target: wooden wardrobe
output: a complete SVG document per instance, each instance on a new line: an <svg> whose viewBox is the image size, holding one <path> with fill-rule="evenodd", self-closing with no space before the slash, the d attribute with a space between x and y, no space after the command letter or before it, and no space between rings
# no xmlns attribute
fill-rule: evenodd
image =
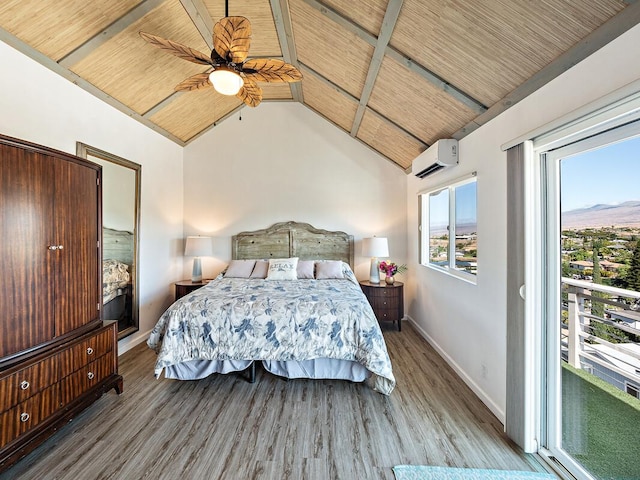
<svg viewBox="0 0 640 480"><path fill-rule="evenodd" d="M64 424L110 389L122 393L122 377L117 373L117 323L102 321L100 313L102 285L101 248L101 167L78 157L12 138L0 136L0 472L32 450Z"/></svg>

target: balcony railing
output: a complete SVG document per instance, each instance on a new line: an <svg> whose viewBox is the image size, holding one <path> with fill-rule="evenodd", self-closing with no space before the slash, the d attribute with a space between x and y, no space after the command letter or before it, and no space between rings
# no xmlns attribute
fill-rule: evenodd
<svg viewBox="0 0 640 480"><path fill-rule="evenodd" d="M640 312L636 309L640 302L640 292L633 291L562 277L562 285L566 297L563 301L563 311L568 312L563 317L561 323L561 352L565 360L574 367L587 370L613 385L637 397L640 393ZM593 314L599 310L604 311L602 315ZM593 308L598 304L603 305L602 309Z"/></svg>

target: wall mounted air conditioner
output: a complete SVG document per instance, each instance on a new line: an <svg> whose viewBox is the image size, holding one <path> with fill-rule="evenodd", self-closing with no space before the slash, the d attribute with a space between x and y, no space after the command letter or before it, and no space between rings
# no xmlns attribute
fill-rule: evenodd
<svg viewBox="0 0 640 480"><path fill-rule="evenodd" d="M453 166L458 164L458 141L454 139L441 139L432 144L428 149L415 158L412 164L412 171L417 178L424 178L444 168Z"/></svg>

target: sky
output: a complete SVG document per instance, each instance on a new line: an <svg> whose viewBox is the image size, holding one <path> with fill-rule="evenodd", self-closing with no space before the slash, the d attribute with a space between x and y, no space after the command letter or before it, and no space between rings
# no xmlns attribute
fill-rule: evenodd
<svg viewBox="0 0 640 480"><path fill-rule="evenodd" d="M627 140L561 160L561 208L562 212L592 206L596 204L617 204L632 200L640 200L640 137Z"/></svg>
<svg viewBox="0 0 640 480"><path fill-rule="evenodd" d="M476 182L470 182L455 188L456 196L456 218L458 224L472 223L476 223L477 207L477 200L476 196L477 186ZM430 221L431 225L448 225L448 219L449 197L446 189L441 191L439 195L430 197Z"/></svg>

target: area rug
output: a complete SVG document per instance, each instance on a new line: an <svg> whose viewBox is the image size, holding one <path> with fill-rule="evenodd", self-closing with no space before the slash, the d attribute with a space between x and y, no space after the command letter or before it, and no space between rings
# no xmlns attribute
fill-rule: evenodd
<svg viewBox="0 0 640 480"><path fill-rule="evenodd" d="M430 466L401 465L393 467L396 480L557 480L558 477L552 474L522 471L498 470L494 469L479 469L457 468Z"/></svg>

